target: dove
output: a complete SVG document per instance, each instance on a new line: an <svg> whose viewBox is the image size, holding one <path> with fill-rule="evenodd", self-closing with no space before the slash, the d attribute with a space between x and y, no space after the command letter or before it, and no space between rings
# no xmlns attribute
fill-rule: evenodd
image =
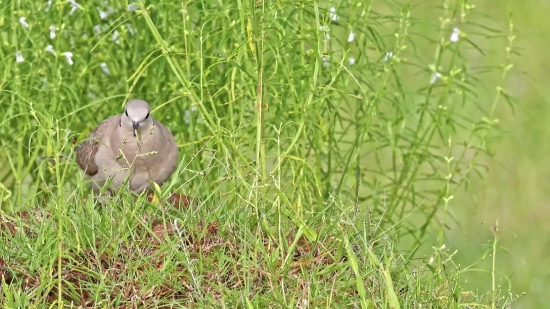
<svg viewBox="0 0 550 309"><path fill-rule="evenodd" d="M98 193L103 186L107 183L107 194L111 197L113 192L120 189L129 175L127 185L130 190L139 193L152 191L152 181L160 185L167 181L175 170L178 160L178 147L170 130L151 116L149 104L145 100L136 99L126 102L124 113L107 118L94 129L87 139L75 148L76 162L79 167L91 180L92 189Z"/></svg>

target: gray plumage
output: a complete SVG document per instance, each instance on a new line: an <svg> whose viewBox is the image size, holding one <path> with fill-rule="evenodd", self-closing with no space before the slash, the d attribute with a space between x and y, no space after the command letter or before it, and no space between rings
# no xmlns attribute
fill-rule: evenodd
<svg viewBox="0 0 550 309"><path fill-rule="evenodd" d="M126 103L124 113L107 118L96 127L87 140L80 144L75 150L77 164L91 179L93 189L97 192L109 181L109 191L119 190L129 173L128 188L137 193L145 191L152 191L151 181L161 185L169 179L176 167L178 160L178 148L171 131L161 123L153 119L150 115L150 107L148 103L142 100L131 100Z"/></svg>

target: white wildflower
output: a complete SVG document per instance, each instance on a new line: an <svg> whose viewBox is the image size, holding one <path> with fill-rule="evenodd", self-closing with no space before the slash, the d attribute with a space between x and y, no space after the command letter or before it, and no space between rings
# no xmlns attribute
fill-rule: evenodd
<svg viewBox="0 0 550 309"><path fill-rule="evenodd" d="M134 11L139 9L140 8L138 4L135 2L131 3L127 6L127 11Z"/></svg>
<svg viewBox="0 0 550 309"><path fill-rule="evenodd" d="M101 70L105 73L105 74L110 76L111 74L111 73L106 63L104 62L103 61L100 65Z"/></svg>
<svg viewBox="0 0 550 309"><path fill-rule="evenodd" d="M98 10L98 14L99 12L100 19L105 20L106 20L109 15L107 11L103 11L99 9Z"/></svg>
<svg viewBox="0 0 550 309"><path fill-rule="evenodd" d="M331 64L329 63L330 57L326 55L325 55L323 57L322 55L323 66L325 67L327 67Z"/></svg>
<svg viewBox="0 0 550 309"><path fill-rule="evenodd" d="M354 41L355 37L355 35L353 31L354 30L350 30L350 32L348 38L348 42L350 42Z"/></svg>
<svg viewBox="0 0 550 309"><path fill-rule="evenodd" d="M29 28L29 24L26 22L26 18L24 17L20 17L19 21L22 27L27 28Z"/></svg>
<svg viewBox="0 0 550 309"><path fill-rule="evenodd" d="M52 25L52 26L49 27L50 35L50 39L54 39L56 36L56 27Z"/></svg>
<svg viewBox="0 0 550 309"><path fill-rule="evenodd" d="M131 35L135 35L135 32L132 26L130 25L132 24L126 24L126 27L128 31Z"/></svg>
<svg viewBox="0 0 550 309"><path fill-rule="evenodd" d="M71 12L70 10L69 15L72 15L75 11L81 7L80 4L77 3L76 0L67 0L71 5Z"/></svg>
<svg viewBox="0 0 550 309"><path fill-rule="evenodd" d="M336 9L335 7L331 7L329 10L329 15L331 19L331 20L336 21L340 18L339 17L336 13Z"/></svg>
<svg viewBox="0 0 550 309"><path fill-rule="evenodd" d="M435 72L432 76L430 82L430 84L434 84L436 80L442 76L439 72Z"/></svg>
<svg viewBox="0 0 550 309"><path fill-rule="evenodd" d="M51 53L55 55L56 53L56 52L53 47L52 45L48 45L45 49L45 51Z"/></svg>
<svg viewBox="0 0 550 309"><path fill-rule="evenodd" d="M186 124L190 124L191 114L190 110L185 110L184 115L184 119L183 119Z"/></svg>
<svg viewBox="0 0 550 309"><path fill-rule="evenodd" d="M348 61L350 66L355 64L355 58L351 57L350 57Z"/></svg>
<svg viewBox="0 0 550 309"><path fill-rule="evenodd" d="M393 57L393 52L390 51L388 52L384 55L384 57L382 61L385 62L386 62Z"/></svg>
<svg viewBox="0 0 550 309"><path fill-rule="evenodd" d="M47 79L45 76L43 79L43 82L41 86L41 89L45 89L47 86Z"/></svg>
<svg viewBox="0 0 550 309"><path fill-rule="evenodd" d="M72 66L74 63L72 59L73 55L73 53L71 52L65 52L64 54L66 58L68 63Z"/></svg>
<svg viewBox="0 0 550 309"><path fill-rule="evenodd" d="M460 31L459 29L455 27L453 30L453 31L450 37L450 41L453 42L457 42L459 39Z"/></svg>
<svg viewBox="0 0 550 309"><path fill-rule="evenodd" d="M325 32L325 36L328 41L330 39L329 28L329 27L325 25L321 25L319 28L319 30Z"/></svg>
<svg viewBox="0 0 550 309"><path fill-rule="evenodd" d="M16 54L16 63L19 63L24 62L24 58L21 52L19 51L17 51Z"/></svg>
<svg viewBox="0 0 550 309"><path fill-rule="evenodd" d="M45 12L49 12L49 10L52 4L53 0L48 0L47 7L46 5Z"/></svg>
<svg viewBox="0 0 550 309"><path fill-rule="evenodd" d="M114 9L112 7L108 7L106 11L103 11L99 9L98 10L99 15L102 20L106 20L110 14L114 13Z"/></svg>
<svg viewBox="0 0 550 309"><path fill-rule="evenodd" d="M119 33L116 29L115 31L113 31L111 40L115 42L116 44L120 44L120 40L118 39L119 35Z"/></svg>

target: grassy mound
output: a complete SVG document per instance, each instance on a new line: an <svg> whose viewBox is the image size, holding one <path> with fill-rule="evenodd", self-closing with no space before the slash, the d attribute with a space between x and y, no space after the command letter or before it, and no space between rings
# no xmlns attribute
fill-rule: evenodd
<svg viewBox="0 0 550 309"><path fill-rule="evenodd" d="M181 203L175 207L167 202L154 206L145 197L127 204L131 197L116 201L117 206L98 210L93 204L71 200L71 210L59 217L42 209L21 212L1 218L3 257L0 261L0 273L3 277L3 305L12 308L44 307L53 303L94 308L260 307L393 308L403 307L456 308L469 304L474 306L477 300L472 293L463 288L460 276L448 258L430 266L429 261L415 261L414 253L403 254L392 240L394 236L381 230L377 222L370 223L364 218L350 218L330 212L306 222L314 229L308 232L298 227L287 217L283 217L278 228L268 217L258 222L247 205L214 205L199 202ZM449 254L445 249L434 253L437 260ZM360 231L354 221L364 223Z"/></svg>

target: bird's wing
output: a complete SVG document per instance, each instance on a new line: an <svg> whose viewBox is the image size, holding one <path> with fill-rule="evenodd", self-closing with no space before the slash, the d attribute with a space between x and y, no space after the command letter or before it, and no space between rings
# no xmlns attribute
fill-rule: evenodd
<svg viewBox="0 0 550 309"><path fill-rule="evenodd" d="M96 155L99 149L99 147L107 141L109 136L113 134L116 128L115 124L120 122L120 114L106 119L98 125L85 141L80 144L75 150L76 156L76 162L79 166L87 175L92 176L98 173L98 167L96 163Z"/></svg>

